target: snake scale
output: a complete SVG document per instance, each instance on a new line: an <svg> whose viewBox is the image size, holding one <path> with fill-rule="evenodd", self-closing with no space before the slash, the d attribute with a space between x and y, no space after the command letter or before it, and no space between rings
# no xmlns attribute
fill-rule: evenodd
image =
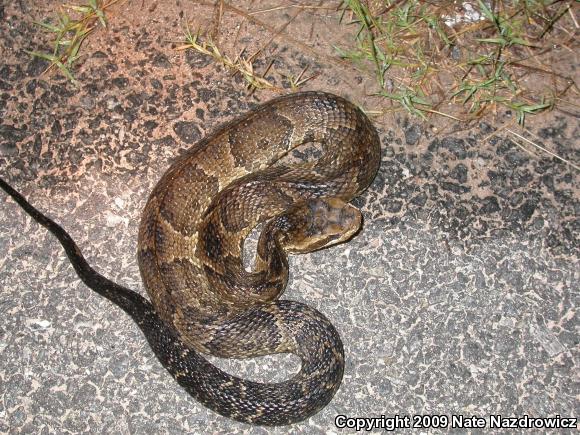
<svg viewBox="0 0 580 435"><path fill-rule="evenodd" d="M255 108L231 122L223 125L188 150L172 164L153 190L143 212L138 236L138 258L141 275L150 300L105 278L88 265L74 241L60 226L37 210L2 179L0 185L24 210L59 239L79 277L92 289L126 311L140 327L157 357L182 387L201 403L220 414L243 422L266 425L281 425L300 421L316 413L330 401L340 384L344 367L343 346L337 331L320 312L302 303L278 299L288 280L287 253L309 252L350 239L361 227L361 213L347 202L368 187L377 172L380 161L380 143L376 131L362 111L343 98L323 92L304 92L279 97ZM301 360L300 372L284 382L267 384L247 381L224 372L207 361L202 355L208 354L220 357L251 357L276 353L295 353ZM286 155L298 146L311 142L320 144L321 152L317 159L299 163L287 163ZM243 243L248 234L262 222L253 270L245 270L243 262Z"/></svg>

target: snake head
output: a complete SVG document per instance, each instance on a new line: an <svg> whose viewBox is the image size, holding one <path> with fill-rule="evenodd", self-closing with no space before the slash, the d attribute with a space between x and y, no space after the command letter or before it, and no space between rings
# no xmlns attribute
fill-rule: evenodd
<svg viewBox="0 0 580 435"><path fill-rule="evenodd" d="M358 209L338 198L328 198L307 200L289 211L279 216L276 223L279 231L279 240L281 245L287 252L296 253L305 253L314 251L347 241L355 235L361 227L362 221L362 215Z"/></svg>

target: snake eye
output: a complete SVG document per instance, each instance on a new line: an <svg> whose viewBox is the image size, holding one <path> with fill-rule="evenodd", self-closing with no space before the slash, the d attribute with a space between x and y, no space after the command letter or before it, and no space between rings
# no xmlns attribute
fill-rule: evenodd
<svg viewBox="0 0 580 435"><path fill-rule="evenodd" d="M284 244L285 243L287 243L290 239L290 237L288 233L286 232L282 232L280 236L280 242Z"/></svg>

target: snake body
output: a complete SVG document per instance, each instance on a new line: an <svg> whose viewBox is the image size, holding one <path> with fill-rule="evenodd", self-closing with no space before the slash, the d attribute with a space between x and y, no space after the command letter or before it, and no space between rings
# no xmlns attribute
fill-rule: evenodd
<svg viewBox="0 0 580 435"><path fill-rule="evenodd" d="M141 275L151 302L132 291L109 281L90 267L69 235L58 225L38 211L4 181L0 184L31 216L57 236L79 275L87 285L128 312L143 331L157 357L173 376L189 393L206 406L227 417L254 424L277 425L300 421L316 413L330 401L340 384L344 367L344 354L341 339L332 324L318 311L301 303L278 299L288 279L287 252L304 253L348 240L361 226L360 212L347 202L371 184L380 163L380 144L377 133L368 119L359 109L341 97L319 92L306 92L279 97L220 127L195 145L173 163L154 188L144 209L139 229L138 256ZM272 384L252 382L225 373L208 362L201 354L223 357L251 357L275 353L294 353L301 358L301 371L289 380ZM243 262L243 241L260 222L264 225L259 238L255 263L251 271L245 270ZM312 162L290 163L284 157L295 148L309 142L320 143L321 156Z"/></svg>

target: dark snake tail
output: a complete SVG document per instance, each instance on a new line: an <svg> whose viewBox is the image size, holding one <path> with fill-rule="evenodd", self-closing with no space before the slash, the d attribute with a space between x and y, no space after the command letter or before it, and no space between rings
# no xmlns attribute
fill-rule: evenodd
<svg viewBox="0 0 580 435"><path fill-rule="evenodd" d="M175 160L153 189L142 214L139 229L137 253L141 275L149 300L108 280L89 266L71 237L61 227L38 211L4 181L0 184L30 215L58 238L80 278L91 288L126 311L139 325L159 360L180 384L201 403L220 414L244 422L267 425L280 425L300 421L316 413L330 401L339 387L344 372L344 351L338 332L322 314L304 304L278 299L286 285L289 274L286 254L309 252L349 240L360 228L362 217L360 211L348 203L370 185L380 166L380 139L370 120L360 109L342 97L322 92L305 92L285 95L255 107L237 118L218 127ZM268 384L246 381L219 370L200 355L244 358L278 353L292 353L301 358L301 371L286 382ZM250 272L244 268L242 245L252 229L263 222L267 223L260 236L254 268ZM321 154L313 161L291 163L284 158L294 150L311 142L319 144Z"/></svg>
<svg viewBox="0 0 580 435"><path fill-rule="evenodd" d="M150 303L137 293L116 284L95 271L86 261L77 245L68 233L58 224L48 217L43 214L34 207L18 192L2 179L0 177L0 187L8 194L38 223L50 231L60 242L77 274L87 286L102 296L108 299L128 313L136 321L138 321L143 311L144 303L149 305L148 309L151 309Z"/></svg>
<svg viewBox="0 0 580 435"><path fill-rule="evenodd" d="M161 320L148 300L131 290L114 283L97 272L87 263L80 250L69 234L59 225L36 209L19 193L0 178L0 187L18 203L33 219L51 232L60 242L79 277L91 289L121 308L132 317L144 334L157 358L179 384L193 397L207 407L222 415L242 422L266 425L282 425L301 421L322 409L331 399L340 384L344 366L342 343L335 329L318 311L299 303L290 301L276 301L276 307L279 316L288 324L310 322L306 329L310 332L302 337L295 337L306 355L301 355L303 363L300 373L290 380L274 384L265 384L244 380L229 374L215 367L197 352L187 347L178 337L174 330ZM320 361L335 361L335 366L327 368L319 375L316 363ZM305 400L304 387L308 388L308 400ZM260 307L253 314L260 317ZM308 359L314 353L319 359Z"/></svg>

